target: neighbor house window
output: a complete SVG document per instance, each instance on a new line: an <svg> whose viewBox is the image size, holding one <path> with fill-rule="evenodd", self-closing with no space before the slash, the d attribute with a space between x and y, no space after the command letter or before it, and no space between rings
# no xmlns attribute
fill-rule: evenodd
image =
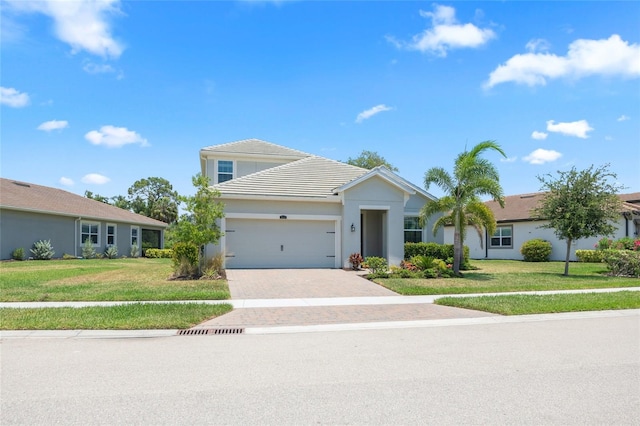
<svg viewBox="0 0 640 426"><path fill-rule="evenodd" d="M131 230L131 244L132 246L135 245L139 247L139 228L137 227L132 227Z"/></svg>
<svg viewBox="0 0 640 426"><path fill-rule="evenodd" d="M107 224L106 240L106 244L109 245L115 245L116 243L116 225L114 224Z"/></svg>
<svg viewBox="0 0 640 426"><path fill-rule="evenodd" d="M419 217L408 216L404 218L404 242L422 242L422 229L419 222Z"/></svg>
<svg viewBox="0 0 640 426"><path fill-rule="evenodd" d="M219 160L218 163L217 182L222 183L231 180L233 177L233 161Z"/></svg>
<svg viewBox="0 0 640 426"><path fill-rule="evenodd" d="M99 239L99 223L82 222L81 227L81 242L84 244L89 239L93 245L98 245Z"/></svg>
<svg viewBox="0 0 640 426"><path fill-rule="evenodd" d="M498 226L495 232L492 236L490 240L490 247L497 248L503 247L504 248L512 248L512 226Z"/></svg>

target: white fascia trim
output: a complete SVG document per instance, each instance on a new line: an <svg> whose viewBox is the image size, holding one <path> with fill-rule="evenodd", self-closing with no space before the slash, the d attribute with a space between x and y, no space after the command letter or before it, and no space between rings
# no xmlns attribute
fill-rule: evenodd
<svg viewBox="0 0 640 426"><path fill-rule="evenodd" d="M277 213L270 214L264 213L225 213L225 219L245 219L268 220L301 220L324 221L337 221L341 220L341 215L328 215L288 214L285 212ZM282 215L286 216L286 219L279 219Z"/></svg>
<svg viewBox="0 0 640 426"><path fill-rule="evenodd" d="M387 211L391 209L391 207L390 206L380 205L360 205L359 208L361 210L383 210Z"/></svg>
<svg viewBox="0 0 640 426"><path fill-rule="evenodd" d="M251 195L237 194L227 194L221 193L220 200L223 201L226 199L235 200L264 201L282 201L305 202L337 203L341 203L341 198L337 196L318 197L288 196Z"/></svg>

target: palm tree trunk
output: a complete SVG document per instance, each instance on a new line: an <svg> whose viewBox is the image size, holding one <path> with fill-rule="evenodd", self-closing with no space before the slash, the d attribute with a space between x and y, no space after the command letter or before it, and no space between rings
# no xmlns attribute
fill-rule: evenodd
<svg viewBox="0 0 640 426"><path fill-rule="evenodd" d="M461 234L459 231L455 230L454 233L454 245L453 243L454 248L453 271L455 275L459 275L461 260L462 249Z"/></svg>
<svg viewBox="0 0 640 426"><path fill-rule="evenodd" d="M572 240L573 239L569 238L567 240L567 247L565 261L564 276L568 276L569 274L569 265L570 255L570 251Z"/></svg>

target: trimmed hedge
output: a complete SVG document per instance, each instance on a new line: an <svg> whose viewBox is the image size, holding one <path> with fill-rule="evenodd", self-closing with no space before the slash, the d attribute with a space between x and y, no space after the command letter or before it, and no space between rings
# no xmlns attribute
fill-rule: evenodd
<svg viewBox="0 0 640 426"><path fill-rule="evenodd" d="M173 250L171 249L164 249L150 248L145 250L145 257L150 258L172 258L173 256Z"/></svg>
<svg viewBox="0 0 640 426"><path fill-rule="evenodd" d="M528 241L527 241L521 246L520 251L524 258L524 261L529 262L547 262L552 251L552 246L550 242L545 240L539 239L533 239Z"/></svg>
<svg viewBox="0 0 640 426"><path fill-rule="evenodd" d="M576 256L579 262L592 263L598 263L602 262L603 258L603 250L576 250Z"/></svg>

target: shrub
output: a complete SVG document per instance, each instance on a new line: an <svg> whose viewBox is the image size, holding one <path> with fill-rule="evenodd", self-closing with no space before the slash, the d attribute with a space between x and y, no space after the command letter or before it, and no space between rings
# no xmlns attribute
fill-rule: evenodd
<svg viewBox="0 0 640 426"><path fill-rule="evenodd" d="M218 279L222 277L223 266L224 262L224 253L217 253L207 262L206 266L203 271L203 278L212 279Z"/></svg>
<svg viewBox="0 0 640 426"><path fill-rule="evenodd" d="M114 245L108 245L105 249L104 255L109 259L113 259L117 258L118 254L118 251L116 246Z"/></svg>
<svg viewBox="0 0 640 426"><path fill-rule="evenodd" d="M432 257L423 255L418 255L411 258L410 264L415 265L416 269L424 271L433 267L436 259Z"/></svg>
<svg viewBox="0 0 640 426"><path fill-rule="evenodd" d="M624 237L619 239L614 242L611 248L621 250L634 250L635 248L634 240L632 238L628 237Z"/></svg>
<svg viewBox="0 0 640 426"><path fill-rule="evenodd" d="M34 247L30 250L33 255L34 259L39 260L50 260L54 256L55 252L51 244L50 240L41 240L34 243Z"/></svg>
<svg viewBox="0 0 640 426"><path fill-rule="evenodd" d="M82 248L82 257L86 259L92 259L96 257L96 252L94 248L93 244L90 238L86 238Z"/></svg>
<svg viewBox="0 0 640 426"><path fill-rule="evenodd" d="M603 250L610 249L613 243L614 242L610 239L605 237L603 237L596 243L595 248L598 250Z"/></svg>
<svg viewBox="0 0 640 426"><path fill-rule="evenodd" d="M354 270L359 270L361 265L363 261L363 256L359 253L352 253L349 257L349 261L352 266L353 271Z"/></svg>
<svg viewBox="0 0 640 426"><path fill-rule="evenodd" d="M521 246L520 251L524 258L524 261L531 262L544 262L548 261L552 250L552 246L550 242L545 240L539 239L534 239L526 242Z"/></svg>
<svg viewBox="0 0 640 426"><path fill-rule="evenodd" d="M24 249L20 247L13 250L11 254L11 258L15 260L22 261L25 259L25 253Z"/></svg>
<svg viewBox="0 0 640 426"><path fill-rule="evenodd" d="M77 256L65 253L64 253L62 257L62 259L66 260L77 259Z"/></svg>
<svg viewBox="0 0 640 426"><path fill-rule="evenodd" d="M438 278L438 274L436 270L434 269L427 269L423 271L422 272L422 278L428 279L437 278Z"/></svg>
<svg viewBox="0 0 640 426"><path fill-rule="evenodd" d="M370 270L372 274L386 273L388 269L387 260L383 258L379 257L375 257L367 257L365 260L366 267Z"/></svg>
<svg viewBox="0 0 640 426"><path fill-rule="evenodd" d="M172 258L173 256L173 250L171 249L163 249L151 248L146 250L145 255L146 257L151 258Z"/></svg>
<svg viewBox="0 0 640 426"><path fill-rule="evenodd" d="M603 251L603 260L606 264L610 274L616 276L624 276L640 278L640 252L636 251L608 249Z"/></svg>
<svg viewBox="0 0 640 426"><path fill-rule="evenodd" d="M404 250L404 259L409 260L415 256L421 255L435 258L445 260L446 263L453 263L454 249L452 244L423 243L405 243ZM463 246L463 261L460 268L462 270L467 270L472 269L469 260L469 246Z"/></svg>
<svg viewBox="0 0 640 426"><path fill-rule="evenodd" d="M576 250L576 256L579 262L592 263L598 263L602 262L603 258L603 250Z"/></svg>
<svg viewBox="0 0 640 426"><path fill-rule="evenodd" d="M130 257L135 258L137 258L139 254L139 249L138 245L134 243L134 244L131 245L130 252Z"/></svg>
<svg viewBox="0 0 640 426"><path fill-rule="evenodd" d="M191 243L178 242L173 245L173 264L175 273L179 276L187 276L194 275L198 268L198 263L199 259L197 246Z"/></svg>

